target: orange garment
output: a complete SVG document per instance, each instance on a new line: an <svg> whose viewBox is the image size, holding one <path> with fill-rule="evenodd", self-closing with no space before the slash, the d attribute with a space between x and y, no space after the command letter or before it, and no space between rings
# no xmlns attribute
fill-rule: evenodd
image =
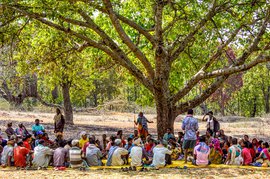
<svg viewBox="0 0 270 179"><path fill-rule="evenodd" d="M31 150L31 146L28 141L24 141L23 143L26 148L30 150Z"/></svg>
<svg viewBox="0 0 270 179"><path fill-rule="evenodd" d="M25 147L24 147L19 146L15 148L14 151L14 162L16 167L26 167L26 155L31 151Z"/></svg>

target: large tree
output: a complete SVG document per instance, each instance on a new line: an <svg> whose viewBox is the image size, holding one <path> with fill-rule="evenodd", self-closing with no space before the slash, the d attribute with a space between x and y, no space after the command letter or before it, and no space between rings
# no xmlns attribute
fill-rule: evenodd
<svg viewBox="0 0 270 179"><path fill-rule="evenodd" d="M1 6L2 10L13 15L8 19L4 20L2 24L7 24L15 18L30 18L45 24L75 38L80 45L80 50L89 47L97 48L112 58L114 62L122 66L153 94L157 112L157 125L158 135L162 136L168 127L173 127L175 116L199 105L218 89L232 74L247 70L260 63L270 61L269 50L269 26L270 10L267 1L242 0L208 0L204 1L198 0L191 1L169 0L66 0L59 1L51 0L41 0L15 1L3 0ZM237 57L231 65L223 61L228 46L237 49ZM198 84L202 81L207 81L207 86L196 96L189 94L198 88Z"/></svg>

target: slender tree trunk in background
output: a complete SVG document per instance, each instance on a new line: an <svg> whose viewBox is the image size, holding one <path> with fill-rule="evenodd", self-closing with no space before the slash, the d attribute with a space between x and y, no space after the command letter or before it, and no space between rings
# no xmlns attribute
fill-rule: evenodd
<svg viewBox="0 0 270 179"><path fill-rule="evenodd" d="M53 103L55 103L57 98L59 97L58 91L58 87L56 85L53 90L51 92L52 97L53 101Z"/></svg>
<svg viewBox="0 0 270 179"><path fill-rule="evenodd" d="M255 96L253 100L253 110L251 114L251 117L255 117L257 109L257 97Z"/></svg>
<svg viewBox="0 0 270 179"><path fill-rule="evenodd" d="M63 83L62 86L63 99L64 103L64 111L65 119L67 124L74 124L73 119L73 111L70 98L70 84L68 83Z"/></svg>
<svg viewBox="0 0 270 179"><path fill-rule="evenodd" d="M270 106L269 102L270 94L270 86L268 86L267 89L266 93L264 97L265 101L265 112L268 113L270 112Z"/></svg>

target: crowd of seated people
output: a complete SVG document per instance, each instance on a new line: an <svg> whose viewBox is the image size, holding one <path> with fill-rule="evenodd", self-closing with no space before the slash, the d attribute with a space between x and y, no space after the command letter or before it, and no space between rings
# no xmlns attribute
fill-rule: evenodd
<svg viewBox="0 0 270 179"><path fill-rule="evenodd" d="M70 167L76 169L86 169L90 166L119 166L130 165L132 169L143 166L158 168L169 165L176 160L182 160L184 155L182 147L184 140L184 132L179 132L176 137L169 127L162 138L156 139L150 134L145 138L140 136L136 130L125 139L123 131L119 130L116 134L109 137L103 134L99 140L94 135L90 135L86 132L82 131L78 139L65 139L62 132L56 132L56 138L54 141L50 140L44 128L37 119L32 127L31 134L27 131L23 124L19 124L15 131L12 127L12 123L9 123L6 130L7 140L0 136L0 162L2 167L13 166L20 168L33 168L44 169L51 165L57 170L61 170ZM192 154L188 161L195 165L206 166L210 164L245 165L251 165L261 167L268 167L270 159L269 148L268 143L255 138L250 140L248 135L244 135L242 139L234 138L230 136L226 136L222 129L217 132L207 131L202 135L197 131L197 139L195 148L190 151Z"/></svg>

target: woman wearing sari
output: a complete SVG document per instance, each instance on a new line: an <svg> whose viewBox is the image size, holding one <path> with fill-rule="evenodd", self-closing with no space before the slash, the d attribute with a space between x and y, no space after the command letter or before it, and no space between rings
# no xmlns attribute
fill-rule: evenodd
<svg viewBox="0 0 270 179"><path fill-rule="evenodd" d="M153 121L148 121L144 116L142 112L140 112L138 116L137 121L134 121L135 125L138 125L138 130L140 138L141 136L145 136L143 137L146 138L148 134L148 124L146 123L153 123Z"/></svg>
<svg viewBox="0 0 270 179"><path fill-rule="evenodd" d="M214 138L211 143L210 146L211 149L210 150L209 161L213 164L221 164L222 162L222 158L223 154L221 149L220 146L220 141L218 139Z"/></svg>
<svg viewBox="0 0 270 179"><path fill-rule="evenodd" d="M260 166L265 167L266 167L270 166L269 163L270 165L270 155L268 150L269 146L270 145L266 142L262 143L262 150L260 154L256 159L257 160L262 159L263 161L262 165Z"/></svg>

